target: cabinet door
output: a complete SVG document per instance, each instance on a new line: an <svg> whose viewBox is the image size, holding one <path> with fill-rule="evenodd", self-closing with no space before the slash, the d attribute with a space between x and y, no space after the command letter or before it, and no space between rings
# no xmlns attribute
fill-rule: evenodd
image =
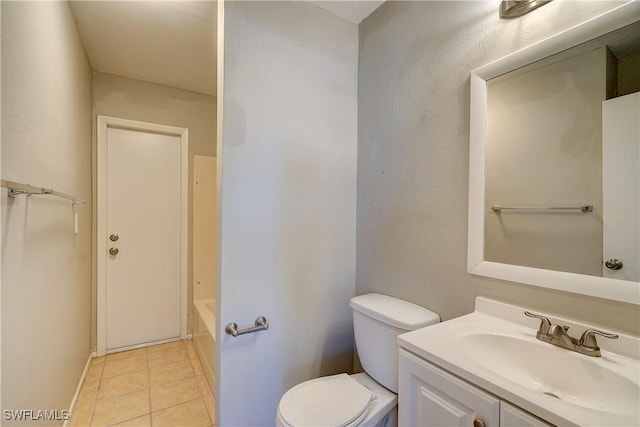
<svg viewBox="0 0 640 427"><path fill-rule="evenodd" d="M411 426L466 427L474 425L475 420L483 421L486 427L499 427L500 400L488 393L405 351L400 349L399 372L399 426Z"/></svg>
<svg viewBox="0 0 640 427"><path fill-rule="evenodd" d="M551 427L552 425L543 421L527 412L502 400L500 410L500 427Z"/></svg>

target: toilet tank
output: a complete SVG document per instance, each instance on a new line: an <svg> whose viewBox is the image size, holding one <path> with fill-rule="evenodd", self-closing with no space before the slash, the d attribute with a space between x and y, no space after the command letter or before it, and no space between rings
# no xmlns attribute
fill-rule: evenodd
<svg viewBox="0 0 640 427"><path fill-rule="evenodd" d="M397 335L440 322L440 318L436 313L415 304L399 299L385 295L373 293L354 297L350 300L350 305L353 310L354 332L359 359L364 370L375 380L388 389L396 393L398 389L398 354Z"/></svg>

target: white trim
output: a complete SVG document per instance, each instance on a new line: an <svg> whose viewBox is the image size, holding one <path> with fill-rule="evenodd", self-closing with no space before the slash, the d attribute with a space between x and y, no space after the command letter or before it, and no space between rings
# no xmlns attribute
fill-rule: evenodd
<svg viewBox="0 0 640 427"><path fill-rule="evenodd" d="M118 348L106 351L106 354L113 354L132 350L154 346L173 342L186 340L182 337L174 337L172 338L164 339L150 342L146 342L129 346L123 347Z"/></svg>
<svg viewBox="0 0 640 427"><path fill-rule="evenodd" d="M486 92L486 83L483 79L472 72L470 79L471 92L470 101L470 137L469 190L468 243L468 253L467 268L469 272L480 262L484 260L484 229L485 161L486 108L487 97Z"/></svg>
<svg viewBox="0 0 640 427"><path fill-rule="evenodd" d="M182 127L181 140L181 239L181 257L180 261L181 277L181 317L180 336L183 340L186 339L188 331L188 308L187 304L188 294L188 200L188 187L189 183L188 176L189 172L188 141L188 129Z"/></svg>
<svg viewBox="0 0 640 427"><path fill-rule="evenodd" d="M185 339L187 335L187 267L188 233L188 129L184 128L98 115L97 120L97 195L96 199L97 223L96 249L97 257L97 289L96 294L97 302L96 319L97 323L96 354L101 357L107 353L106 332L106 263L107 259L106 252L99 248L106 248L107 230L106 222L107 204L107 148L106 144L108 127L117 127L123 129L140 130L179 136L181 140L181 228L180 291L181 295L180 310L180 338Z"/></svg>
<svg viewBox="0 0 640 427"><path fill-rule="evenodd" d="M634 0L617 7L598 16L594 17L575 26L549 37L476 69L471 72L486 81L516 69L578 45L640 20L640 2Z"/></svg>
<svg viewBox="0 0 640 427"><path fill-rule="evenodd" d="M640 19L640 2L632 1L544 40L477 69L471 72L470 138L468 245L468 255L467 270L472 274L590 296L640 305L640 283L628 281L506 264L484 261L485 188L484 175L485 170L486 114L487 81L498 76L610 32Z"/></svg>
<svg viewBox="0 0 640 427"><path fill-rule="evenodd" d="M216 259L217 265L215 281L216 290L215 295L216 303L215 316L216 338L222 332L220 315L222 307L221 301L222 295L222 272L223 268L221 252L224 231L222 227L222 206L223 192L222 183L223 179L224 129L224 88L225 66L225 1L218 1L217 40L217 73L216 122L217 126L216 133L216 156L217 160L216 173L216 209L217 213L216 218ZM221 369L222 351L220 340L215 339L215 365L213 371L213 382L211 386L213 393L215 405L214 411L215 419L211 420L214 425L221 425L222 408L220 404Z"/></svg>
<svg viewBox="0 0 640 427"><path fill-rule="evenodd" d="M68 427L74 409L81 391L81 389L84 383L85 378L87 374L92 360L94 356L94 354L90 352L89 356L82 374L71 402L69 409L70 418L63 423L63 427Z"/></svg>

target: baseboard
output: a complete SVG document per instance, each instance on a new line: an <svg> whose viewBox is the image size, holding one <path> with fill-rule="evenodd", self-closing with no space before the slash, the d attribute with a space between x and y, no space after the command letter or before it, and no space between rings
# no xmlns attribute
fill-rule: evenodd
<svg viewBox="0 0 640 427"><path fill-rule="evenodd" d="M87 374L92 360L94 356L95 352L90 352L89 356L82 374L77 387L69 408L69 413L71 416L64 422L63 427L68 427L71 417L75 408L75 405L79 396L85 378Z"/></svg>

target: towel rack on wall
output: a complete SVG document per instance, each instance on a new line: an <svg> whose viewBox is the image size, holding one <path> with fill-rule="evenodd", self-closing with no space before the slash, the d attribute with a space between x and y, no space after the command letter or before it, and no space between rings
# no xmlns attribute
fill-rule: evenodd
<svg viewBox="0 0 640 427"><path fill-rule="evenodd" d="M496 213L501 213L502 211L523 212L569 212L588 213L593 212L593 205L585 204L586 205L574 206L559 206L555 207L551 206L546 207L542 206L529 206L509 207L498 205L494 205L490 208Z"/></svg>
<svg viewBox="0 0 640 427"><path fill-rule="evenodd" d="M1 187L8 188L8 197L15 197L19 195L51 195L71 200L72 205L81 204L87 204L87 201L83 199L79 199L56 190L46 188L36 187L31 185L14 182L2 179L1 182Z"/></svg>

